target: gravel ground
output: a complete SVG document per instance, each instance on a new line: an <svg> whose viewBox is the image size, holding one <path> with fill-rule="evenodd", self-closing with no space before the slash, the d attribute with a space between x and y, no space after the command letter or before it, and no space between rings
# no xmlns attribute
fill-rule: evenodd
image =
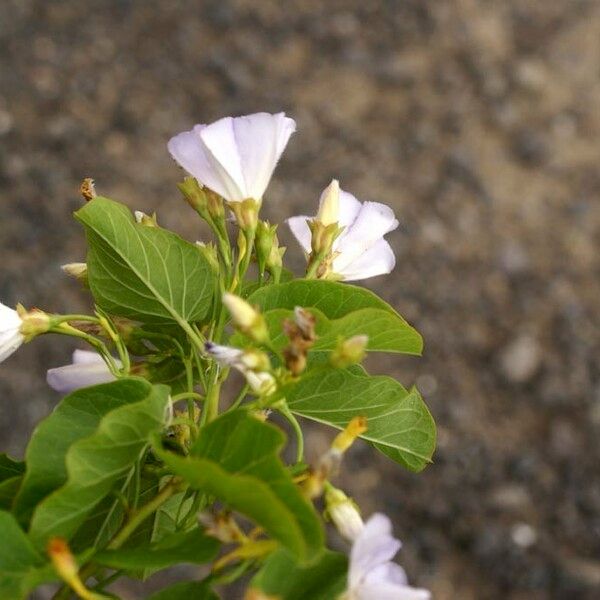
<svg viewBox="0 0 600 600"><path fill-rule="evenodd" d="M405 545L401 557L413 581L432 589L437 600L600 598L600 277L600 3L596 0L370 0L240 0L234 1L2 0L0 7L0 299L60 311L88 308L88 299L60 273L60 264L83 259L83 235L69 213L79 205L77 187L84 176L94 177L101 192L148 212L157 210L162 223L195 240L200 230L173 186L181 175L166 154L167 137L199 121L260 110L284 110L298 120L298 129L270 188L265 210L273 220L311 209L332 175L357 196L392 204L403 226L389 238L399 257L394 275L366 282L400 310L426 337L423 359L387 358L371 365L375 372L391 371L406 384L418 383L440 426L435 463L419 476L408 475L364 447L354 448L342 480L368 513L380 509L392 514ZM39 340L0 367L1 448L20 455L29 431L57 402L44 383L44 369L66 362L72 348L67 341ZM312 430L309 441L314 455L331 439L321 430ZM286 235L295 267L301 267L301 254Z"/></svg>

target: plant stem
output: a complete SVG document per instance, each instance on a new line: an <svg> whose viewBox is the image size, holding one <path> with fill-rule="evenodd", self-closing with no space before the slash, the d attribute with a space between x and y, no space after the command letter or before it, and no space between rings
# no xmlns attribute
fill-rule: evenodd
<svg viewBox="0 0 600 600"><path fill-rule="evenodd" d="M120 531L116 534L108 545L106 549L118 549L138 527L144 521L152 514L178 490L181 484L180 479L173 477L154 498L132 514Z"/></svg>
<svg viewBox="0 0 600 600"><path fill-rule="evenodd" d="M277 408L281 413L288 421L291 425L294 430L297 440L297 446L296 463L299 463L303 461L304 453L304 443L302 430L296 418L291 412L286 403L281 403L283 404L277 406Z"/></svg>

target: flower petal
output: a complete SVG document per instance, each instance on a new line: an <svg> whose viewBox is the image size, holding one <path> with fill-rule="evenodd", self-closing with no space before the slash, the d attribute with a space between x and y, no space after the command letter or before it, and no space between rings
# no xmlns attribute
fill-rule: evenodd
<svg viewBox="0 0 600 600"><path fill-rule="evenodd" d="M262 198L280 157L296 127L295 121L285 116L285 113L271 114L262 112L233 119L232 123L234 135L245 185L246 196L258 200Z"/></svg>
<svg viewBox="0 0 600 600"><path fill-rule="evenodd" d="M47 375L47 382L53 389L61 393L69 393L80 388L112 381L115 379L104 362L102 364L93 362L88 363L84 363L68 365L48 370Z"/></svg>
<svg viewBox="0 0 600 600"><path fill-rule="evenodd" d="M226 117L195 131L199 137L204 147L208 161L213 171L218 176L223 191L215 190L229 201L242 201L248 197L241 161L237 145L232 117Z"/></svg>
<svg viewBox="0 0 600 600"><path fill-rule="evenodd" d="M11 331L4 331L0 336L0 362L2 362L15 352L20 347L24 341L24 337L16 328Z"/></svg>
<svg viewBox="0 0 600 600"><path fill-rule="evenodd" d="M72 364L98 364L105 365L103 358L96 352L93 351L76 349L73 353L72 358Z"/></svg>
<svg viewBox="0 0 600 600"><path fill-rule="evenodd" d="M353 261L387 233L395 229L398 223L391 208L383 204L374 202L364 202L359 212L354 220L340 237L336 249L341 253L338 268L342 269Z"/></svg>
<svg viewBox="0 0 600 600"><path fill-rule="evenodd" d="M1 303L0 304L0 333L7 331L10 331L14 329L19 330L21 323L21 318L17 312L17 311Z"/></svg>
<svg viewBox="0 0 600 600"><path fill-rule="evenodd" d="M353 594L352 598L358 600L429 600L431 596L430 592L426 590L403 585L398 585L391 583L381 583L379 584L368 584L362 585L357 588L352 590Z"/></svg>
<svg viewBox="0 0 600 600"><path fill-rule="evenodd" d="M360 201L352 194L343 190L340 190L340 196L339 200L340 204L339 211L339 226L343 227L347 229L355 220L361 209L362 205Z"/></svg>
<svg viewBox="0 0 600 600"><path fill-rule="evenodd" d="M307 221L312 219L312 217L304 216L296 216L288 219L286 222L291 231L306 253L311 253L311 239L312 235Z"/></svg>
<svg viewBox="0 0 600 600"><path fill-rule="evenodd" d="M373 569L382 564L389 562L400 548L402 544L392 536L392 525L388 517L380 513L375 513L366 523L362 531L355 541L351 550L349 576L350 587L353 589L359 586Z"/></svg>
<svg viewBox="0 0 600 600"><path fill-rule="evenodd" d="M340 263L344 265L343 255L336 257L333 261L332 267L334 272L342 275L344 281L355 281L389 273L393 270L396 261L394 253L388 242L383 239L379 239L372 246L350 263L340 267Z"/></svg>

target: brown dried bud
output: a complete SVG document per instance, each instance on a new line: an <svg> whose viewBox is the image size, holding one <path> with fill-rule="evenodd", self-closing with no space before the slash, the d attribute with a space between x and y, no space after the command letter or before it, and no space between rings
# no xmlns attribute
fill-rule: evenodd
<svg viewBox="0 0 600 600"><path fill-rule="evenodd" d="M97 196L94 180L91 178L85 178L82 182L80 186L80 193L86 202L90 201Z"/></svg>

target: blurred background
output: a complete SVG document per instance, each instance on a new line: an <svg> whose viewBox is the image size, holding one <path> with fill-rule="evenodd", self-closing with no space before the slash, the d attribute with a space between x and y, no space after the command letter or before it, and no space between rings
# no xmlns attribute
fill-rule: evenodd
<svg viewBox="0 0 600 600"><path fill-rule="evenodd" d="M83 1L1 0L0 19L0 299L57 312L88 310L89 298L59 270L61 264L84 259L84 236L70 215L81 203L77 190L82 177L94 177L98 191L146 212L157 210L160 222L194 241L202 230L174 186L181 176L164 146L172 134L226 115L285 110L299 124L269 190L264 211L274 221L315 210L319 193L333 176L360 198L385 202L395 209L402 227L388 237L399 258L393 275L366 281L425 335L426 349L423 358L381 357L369 365L374 372L391 372L405 384L418 384L439 424L439 444L433 465L420 475L410 475L365 446L354 447L340 481L368 514L377 510L391 514L404 547L399 556L413 582L431 588L436 599L600 598L600 3L596 0L329 0ZM42 338L0 366L0 449L20 456L34 425L54 407L59 398L45 384L45 369L68 362L73 346L67 340ZM331 432L314 428L308 443L313 456L329 443ZM283 227L292 266L300 274L304 259Z"/></svg>

